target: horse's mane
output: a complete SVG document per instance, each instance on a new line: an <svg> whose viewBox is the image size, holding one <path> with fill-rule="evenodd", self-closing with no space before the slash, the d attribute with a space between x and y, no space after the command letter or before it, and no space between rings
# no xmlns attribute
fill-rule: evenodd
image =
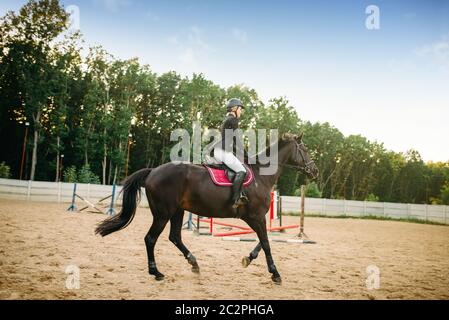
<svg viewBox="0 0 449 320"><path fill-rule="evenodd" d="M246 164L253 165L262 165L259 161L260 155L269 155L270 153L271 148L277 144L278 146L278 150L280 149L287 144L293 141L295 141L295 139L294 135L290 134L287 133L278 138L278 140L271 144L263 150L251 156L245 154L245 158L244 161ZM251 160L251 163L248 162Z"/></svg>

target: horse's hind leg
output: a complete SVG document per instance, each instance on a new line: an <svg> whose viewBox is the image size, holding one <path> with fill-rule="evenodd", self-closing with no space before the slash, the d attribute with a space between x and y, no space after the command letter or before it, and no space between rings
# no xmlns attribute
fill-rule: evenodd
<svg viewBox="0 0 449 320"><path fill-rule="evenodd" d="M155 214L153 214L154 219L151 227L149 231L145 237L145 243L147 251L149 272L150 275L154 275L156 280L164 280L164 275L158 271L155 260L154 255L154 248L156 243L159 236L162 232L166 225L168 221L168 219L164 217L161 217Z"/></svg>
<svg viewBox="0 0 449 320"><path fill-rule="evenodd" d="M180 209L171 217L170 222L170 232L169 239L182 253L187 260L190 265L192 265L192 271L198 274L200 270L195 257L193 255L182 242L181 232L184 214L184 210Z"/></svg>
<svg viewBox="0 0 449 320"><path fill-rule="evenodd" d="M259 239L261 246L264 251L266 258L268 270L272 275L272 280L276 283L281 284L281 278L274 263L272 256L266 228L266 221L264 215L263 218L254 219L250 218L244 219L247 223L256 233Z"/></svg>
<svg viewBox="0 0 449 320"><path fill-rule="evenodd" d="M242 264L245 268L248 267L251 262L258 257L258 255L262 248L262 245L260 241L255 248L251 251L248 257L243 257L242 262Z"/></svg>

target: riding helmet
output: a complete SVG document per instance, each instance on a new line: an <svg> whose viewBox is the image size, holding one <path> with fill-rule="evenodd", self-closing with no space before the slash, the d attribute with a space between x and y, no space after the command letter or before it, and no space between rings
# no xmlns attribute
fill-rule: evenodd
<svg viewBox="0 0 449 320"><path fill-rule="evenodd" d="M243 104L241 100L237 98L231 98L227 103L226 107L228 112L234 107L239 106L242 108L244 108Z"/></svg>

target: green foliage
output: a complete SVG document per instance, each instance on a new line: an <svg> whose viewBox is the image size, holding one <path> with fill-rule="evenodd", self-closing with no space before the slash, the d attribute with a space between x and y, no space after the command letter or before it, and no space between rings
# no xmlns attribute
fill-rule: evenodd
<svg viewBox="0 0 449 320"><path fill-rule="evenodd" d="M30 179L34 180L37 161L37 153L38 147L42 141L41 135L46 115L53 106L52 99L60 93L60 84L57 80L61 71L57 62L58 58L55 51L54 40L68 28L68 14L57 0L31 0L16 13L11 11L0 19L0 67L0 73L4 82L0 86L0 96L13 103L7 107L15 109L11 113L17 121L30 120L34 132Z"/></svg>
<svg viewBox="0 0 449 320"><path fill-rule="evenodd" d="M293 195L296 189L297 187L298 189L297 178L298 174L294 170L289 168L285 168L279 178L278 182L278 186L280 194L288 196Z"/></svg>
<svg viewBox="0 0 449 320"><path fill-rule="evenodd" d="M1 162L0 165L0 178L6 178L6 179L10 178L10 168L9 166L4 163L6 162Z"/></svg>
<svg viewBox="0 0 449 320"><path fill-rule="evenodd" d="M276 129L279 131L279 135L281 135L288 132L293 133L299 133L299 128L300 120L297 113L294 108L284 96L279 98L275 98L270 100L268 106L258 109L257 127L265 129Z"/></svg>
<svg viewBox="0 0 449 320"><path fill-rule="evenodd" d="M322 196L322 194L318 187L317 183L313 182L311 183L310 183L306 186L306 190L305 191L306 197L317 198L321 198Z"/></svg>
<svg viewBox="0 0 449 320"><path fill-rule="evenodd" d="M379 201L379 197L372 193L370 193L365 199L365 201L370 201L377 202Z"/></svg>
<svg viewBox="0 0 449 320"><path fill-rule="evenodd" d="M305 195L306 197L315 198L321 198L322 196L322 194L316 182L312 182L308 184L307 184L305 188ZM301 188L297 188L294 192L293 195L296 196L301 196Z"/></svg>
<svg viewBox="0 0 449 320"><path fill-rule="evenodd" d="M0 133L9 137L2 142L3 151L0 160L5 162L0 168L9 165L13 177L18 177L17 159L21 157L19 146L23 143L25 121L30 123L27 150L26 177L30 177L30 168L37 168L38 179L54 180L57 157L64 153L64 180L108 184L121 180L125 177L128 148L130 152L129 172L145 167L155 167L168 161L170 148L175 142L170 142L170 133L178 127L191 131L192 121L199 120L203 128L219 128L225 113L225 101L232 97L239 97L247 107L241 120L241 128L278 129L280 133L304 133L304 141L320 171L318 179L310 185L303 175L292 169L285 169L277 182L281 195L299 194L297 189L303 184L307 185L307 196L343 199L419 203L449 203L449 162L425 163L415 149L403 154L386 150L382 144L370 141L359 135L344 136L338 129L328 123L313 123L301 120L300 115L285 97L273 97L265 106L254 89L238 83L226 89L209 80L202 74L194 74L190 77L184 77L174 71L161 74L154 73L148 65L143 65L136 59L123 60L115 58L100 46L89 48L87 55L82 55L82 38L78 33L66 34L67 14L58 0L34 0L29 2L18 12L7 13L0 20Z"/></svg>
<svg viewBox="0 0 449 320"><path fill-rule="evenodd" d="M441 197L441 203L445 205L449 205L449 184L446 184L441 190L441 194L440 199Z"/></svg>
<svg viewBox="0 0 449 320"><path fill-rule="evenodd" d="M100 184L100 180L98 176L92 172L89 165L85 165L80 168L82 169L77 170L75 166L71 166L65 169L63 174L65 182L69 182L73 183L74 182L85 183Z"/></svg>
<svg viewBox="0 0 449 320"><path fill-rule="evenodd" d="M77 176L76 167L74 166L70 166L65 169L63 173L63 178L64 182L72 183L77 182Z"/></svg>
<svg viewBox="0 0 449 320"><path fill-rule="evenodd" d="M77 182L82 183L86 183L99 184L100 182L99 177L92 172L89 165L84 165L78 172L77 178Z"/></svg>

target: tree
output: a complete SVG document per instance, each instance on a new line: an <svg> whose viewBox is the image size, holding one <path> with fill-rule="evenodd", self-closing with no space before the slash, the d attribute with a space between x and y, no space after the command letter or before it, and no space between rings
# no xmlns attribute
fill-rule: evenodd
<svg viewBox="0 0 449 320"><path fill-rule="evenodd" d="M186 114L183 106L177 98L181 81L181 77L176 72L169 72L163 74L157 78L157 85L158 89L153 102L156 108L155 129L158 137L154 139L159 144L158 153L159 159L156 159L157 163L165 163L168 158L168 155L170 151L170 135L173 130L179 128L178 124L183 118L188 120L188 113Z"/></svg>
<svg viewBox="0 0 449 320"><path fill-rule="evenodd" d="M441 192L440 198L443 205L449 205L449 184L446 184L446 185L442 187Z"/></svg>
<svg viewBox="0 0 449 320"><path fill-rule="evenodd" d="M107 132L107 124L110 120L112 107L110 96L110 85L109 72L110 64L113 58L100 46L89 48L89 53L86 59L87 70L84 76L86 83L86 90L80 111L77 128L77 147L83 156L84 165L90 165L90 158L99 158L101 153L103 156L102 164L103 172L103 184L106 184L107 148L108 139Z"/></svg>
<svg viewBox="0 0 449 320"><path fill-rule="evenodd" d="M308 184L307 184L305 188L305 195L306 197L315 198L321 198L322 196L322 194L318 187L317 183L316 182L312 182ZM294 195L297 196L301 196L301 188L299 188L295 190Z"/></svg>
<svg viewBox="0 0 449 320"><path fill-rule="evenodd" d="M68 113L70 101L74 95L73 90L76 90L76 80L81 78L80 33L74 33L67 36L64 40L57 44L51 54L51 60L55 70L53 79L50 80L51 92L51 96L49 97L47 106L44 108L42 118L42 126L45 133L46 146L50 155L55 155L55 168L56 172L55 181L57 181L59 176L60 160L60 153L65 150L63 140L69 135L69 127L67 123Z"/></svg>
<svg viewBox="0 0 449 320"><path fill-rule="evenodd" d="M153 157L152 157L156 152L156 147L151 139L156 136L155 122L156 122L158 108L154 101L157 95L157 75L153 73L148 65L144 65L141 70L140 81L140 85L136 108L133 119L135 125L131 128L131 132L134 138L135 146L132 150L136 149L140 151L135 153L131 151L130 161L132 166L136 168L148 167L152 165Z"/></svg>
<svg viewBox="0 0 449 320"><path fill-rule="evenodd" d="M256 127L259 128L267 129L267 134L269 129L277 129L280 138L284 133L292 133L297 134L301 131L299 130L300 120L298 115L287 99L283 97L271 99L268 105L257 110ZM290 195L294 194L295 189L298 185L298 172L289 168L283 168L278 184L281 195Z"/></svg>
<svg viewBox="0 0 449 320"><path fill-rule="evenodd" d="M168 155L173 142L169 141L171 132L180 127L192 131L192 121L200 120L203 128L219 128L224 117L226 101L233 97L240 98L247 107L240 123L240 128L279 129L279 134L304 132L304 141L320 171L317 181L308 185L306 178L295 170L286 168L277 183L282 195L293 195L302 183L310 186L310 193L328 198L338 198L419 203L447 203L449 184L449 162L424 163L417 151L412 150L404 154L386 150L382 143L373 142L359 135L345 136L329 123L303 121L286 97L276 97L264 105L253 88L238 84L223 88L201 74L182 77L174 71L162 74L155 74L148 65L141 65L137 58L126 60L117 59L100 46L91 48L86 58L82 54L82 36L77 33L67 33L67 15L57 0L32 0L16 13L10 12L0 19L0 133L2 137L1 169L5 172L9 167L11 176L19 176L26 121L30 122L31 136L27 141L25 159L31 151L31 179L54 180L60 170L59 156L64 152L64 179L77 180L80 173L85 181L95 181L98 175L105 184L123 179L128 143L128 134L132 134L132 144L129 167L133 170L144 167L155 167L169 160ZM30 161L25 160L25 168Z"/></svg>
<svg viewBox="0 0 449 320"><path fill-rule="evenodd" d="M103 138L107 141L111 162L110 173L113 165L114 167L113 184L120 177L121 169L124 166L128 142L128 137L131 130L131 122L133 114L137 109L141 77L141 70L137 59L123 61L119 60L113 61L109 69L110 103L111 107L105 122L105 132L107 136Z"/></svg>
<svg viewBox="0 0 449 320"><path fill-rule="evenodd" d="M5 162L0 162L0 178L6 178L6 179L10 177L10 167L5 164Z"/></svg>
<svg viewBox="0 0 449 320"><path fill-rule="evenodd" d="M30 179L34 180L37 162L37 154L42 126L42 115L47 104L49 96L51 96L51 82L55 75L55 69L51 61L52 43L61 33L67 29L68 15L57 0L31 0L20 9L19 13L9 12L0 20L1 48L0 69L4 77L9 79L10 85L14 87L17 99L15 99L16 120L25 119L31 119L33 132L33 147Z"/></svg>
<svg viewBox="0 0 449 320"><path fill-rule="evenodd" d="M396 201L411 203L427 203L429 200L428 183L429 185L429 172L420 155L416 150L409 150L404 156L406 163L401 169L394 188L396 193L395 196Z"/></svg>
<svg viewBox="0 0 449 320"><path fill-rule="evenodd" d="M336 173L337 175L342 165L343 165L341 155L343 151L344 137L340 131L328 123L312 123L308 121L300 124L300 131L304 132L303 140L307 146L307 147L320 171L317 183L320 191L321 189L324 197L333 198L337 185L338 179L333 178ZM303 179L300 179L299 183L304 183Z"/></svg>
<svg viewBox="0 0 449 320"><path fill-rule="evenodd" d="M298 134L300 130L300 120L297 113L293 107L285 97L278 97L270 100L268 105L264 108L258 110L257 128L273 129L277 129L280 137L284 133L291 133Z"/></svg>

